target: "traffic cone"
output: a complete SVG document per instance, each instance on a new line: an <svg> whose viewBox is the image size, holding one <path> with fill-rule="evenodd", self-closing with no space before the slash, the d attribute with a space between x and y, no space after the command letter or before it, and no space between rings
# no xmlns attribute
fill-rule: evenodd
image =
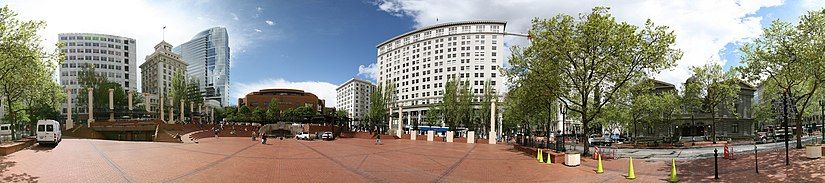
<svg viewBox="0 0 825 183"><path fill-rule="evenodd" d="M727 142L724 146L723 157L723 159L729 159L729 152L728 145Z"/></svg>
<svg viewBox="0 0 825 183"><path fill-rule="evenodd" d="M542 150L537 148L537 154L536 158L539 162L540 161L541 151Z"/></svg>
<svg viewBox="0 0 825 183"><path fill-rule="evenodd" d="M632 157L630 157L629 163L628 176L625 178L630 179L631 179L631 180L636 178L634 171L632 160Z"/></svg>
<svg viewBox="0 0 825 183"><path fill-rule="evenodd" d="M669 182L674 182L674 183L679 181L678 177L677 176L677 170L675 164L675 159L672 159L672 168L671 170Z"/></svg>
<svg viewBox="0 0 825 183"><path fill-rule="evenodd" d="M547 164L549 165L552 164L552 159L553 159L551 155L548 153L548 157L546 161L546 165Z"/></svg>
<svg viewBox="0 0 825 183"><path fill-rule="evenodd" d="M540 148L538 151L538 156L537 154L538 158L538 160L541 164L542 163L544 162L543 158L543 154Z"/></svg>
<svg viewBox="0 0 825 183"><path fill-rule="evenodd" d="M596 173L599 174L603 173L604 172L601 158L601 157L600 153L597 158L598 158L598 161Z"/></svg>

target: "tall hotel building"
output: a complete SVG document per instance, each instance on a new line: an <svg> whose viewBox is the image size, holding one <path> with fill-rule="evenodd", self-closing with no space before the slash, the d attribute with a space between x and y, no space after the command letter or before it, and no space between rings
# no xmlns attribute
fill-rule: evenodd
<svg viewBox="0 0 825 183"><path fill-rule="evenodd" d="M72 90L72 97L73 103L77 104L77 94L86 94L86 90L81 88L81 86L78 82L78 74L84 66L89 66L94 67L97 74L106 77L108 81L120 84L126 92L135 91L136 87L136 47L135 39L124 37L111 35L88 33L62 33L58 35L60 43L66 46L60 51L65 54L65 62L59 67L60 75L60 83L66 88ZM86 113L88 109L80 108L72 110L78 113ZM67 111L65 102L61 107L63 114Z"/></svg>
<svg viewBox="0 0 825 183"><path fill-rule="evenodd" d="M450 79L470 85L471 93L480 97L484 92L485 83L489 82L495 88L503 88L504 77L498 72L504 61L502 52L506 49L503 45L503 39L506 22L498 21L466 21L439 24L425 27L399 35L379 44L377 48L377 63L380 69L378 78L379 86L384 87L388 84L394 84L397 88L394 101L389 104L393 116L401 109L403 125L409 125L414 120L421 121L425 112L431 104L441 103L446 82ZM397 121L391 124L390 128L397 128Z"/></svg>
<svg viewBox="0 0 825 183"><path fill-rule="evenodd" d="M199 81L200 85L200 89L206 100L214 100L219 101L222 106L227 106L229 101L230 57L229 39L226 28L222 27L215 27L203 31L194 36L191 40L178 46L173 49L174 52L181 55L182 60L188 64L187 71L188 78L193 78Z"/></svg>
<svg viewBox="0 0 825 183"><path fill-rule="evenodd" d="M353 78L336 88L337 96L337 100L336 109L346 111L348 116L355 124L359 124L369 111L370 103L370 97L376 86L369 81Z"/></svg>

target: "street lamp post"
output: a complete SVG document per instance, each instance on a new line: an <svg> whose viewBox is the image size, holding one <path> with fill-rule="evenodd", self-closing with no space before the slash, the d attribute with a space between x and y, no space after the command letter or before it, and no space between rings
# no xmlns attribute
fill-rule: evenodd
<svg viewBox="0 0 825 183"><path fill-rule="evenodd" d="M825 120L821 119L824 117L825 117L825 100L820 99L819 102L821 113L819 119L822 125L820 128L820 132L822 136L822 141L820 142L825 142Z"/></svg>
<svg viewBox="0 0 825 183"><path fill-rule="evenodd" d="M566 123L566 119L567 109L566 103L562 102L562 104L560 104L560 112L562 115L562 127L560 131L561 141L561 143L557 143L556 147L560 148L559 151L566 151L566 149L564 149L565 136L564 135L564 127Z"/></svg>

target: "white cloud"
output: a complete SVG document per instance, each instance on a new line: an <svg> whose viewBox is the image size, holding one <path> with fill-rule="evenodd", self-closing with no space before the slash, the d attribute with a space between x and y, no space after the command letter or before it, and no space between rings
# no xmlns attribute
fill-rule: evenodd
<svg viewBox="0 0 825 183"><path fill-rule="evenodd" d="M163 32L162 27L166 25L165 36L165 41L175 45L183 44L200 31L213 27L222 26L227 28L230 39L231 54L233 58L244 51L253 41L272 38L264 36L255 36L249 27L252 22L232 21L237 17L233 12L230 17L225 14L219 15L209 11L203 10L201 2L193 1L161 1L157 2L137 1L82 0L76 1L63 1L59 0L39 1L14 0L10 1L0 1L0 5L7 5L24 20L42 20L47 22L47 27L38 33L45 41L41 44L48 50L52 50L57 40L58 33L100 33L127 37L136 39L137 49L137 57L136 66L144 62L145 56L152 53L154 45L162 40ZM140 88L140 72L137 72L138 88ZM237 64L238 60L232 60L231 65Z"/></svg>
<svg viewBox="0 0 825 183"><path fill-rule="evenodd" d="M358 73L359 76L363 76L374 81L377 81L378 79L379 72L378 67L376 64L372 63L372 64L367 65L369 66L360 65L358 69L359 72Z"/></svg>
<svg viewBox="0 0 825 183"><path fill-rule="evenodd" d="M259 29L254 29L254 31L259 32L259 33L263 31Z"/></svg>
<svg viewBox="0 0 825 183"><path fill-rule="evenodd" d="M274 25L274 22L270 20L266 20L265 23L271 26Z"/></svg>
<svg viewBox="0 0 825 183"><path fill-rule="evenodd" d="M305 81L295 82L282 79L268 79L250 83L240 83L234 84L232 92L233 98L234 100L245 97L246 94L264 89L298 89L315 94L317 96L321 99L325 100L325 106L330 107L334 107L336 104L336 97L337 93L336 91L337 85L326 82L314 81Z"/></svg>
<svg viewBox="0 0 825 183"><path fill-rule="evenodd" d="M239 20L239 18L235 13L230 13L230 14L233 18L233 20L237 20L235 21Z"/></svg>
<svg viewBox="0 0 825 183"><path fill-rule="evenodd" d="M536 17L547 19L559 14L566 14L576 16L583 13L589 13L594 6L611 6L611 12L618 20L641 26L649 18L659 25L669 26L677 35L676 47L684 52L683 58L677 62L678 66L671 70L660 73L657 78L675 84L683 83L690 74L688 68L710 62L725 63L719 53L728 44L739 44L761 34L761 17L754 15L760 8L782 5L782 0L756 1L717 1L713 0L691 1L573 1L551 0L489 1L482 2L457 0L449 1L426 0L422 1L385 0L377 3L379 9L395 16L408 16L414 19L418 27L446 22L483 19L503 20L508 22L506 32L525 33L530 28L531 20ZM505 43L511 45L528 45L527 39L510 36L505 39Z"/></svg>

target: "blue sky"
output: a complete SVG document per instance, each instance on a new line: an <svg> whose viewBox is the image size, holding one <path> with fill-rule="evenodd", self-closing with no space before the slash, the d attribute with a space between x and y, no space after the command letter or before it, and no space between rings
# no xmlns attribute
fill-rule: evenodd
<svg viewBox="0 0 825 183"><path fill-rule="evenodd" d="M161 27L167 26L165 40L174 45L182 44L199 31L216 26L228 27L232 56L230 100L234 104L238 97L252 91L267 88L297 88L312 92L327 100L327 107L335 104L335 87L353 77L371 79L375 71L375 45L394 36L422 26L453 21L491 19L509 21L506 31L523 33L529 28L530 20L536 17L548 18L561 13L574 15L587 12L595 6L609 6L618 20L640 25L649 18L659 25L667 25L678 34L676 47L686 53L676 68L657 74L657 79L679 84L689 76L689 67L712 62L723 64L728 68L738 64L740 45L761 34L761 29L775 19L796 22L803 12L823 8L823 2L814 0L794 1L769 0L765 1L610 1L519 0L515 1L471 0L440 1L436 0L407 1L403 0L324 1L306 0L266 1L183 0L179 1L107 1L103 0L59 1L34 1L12 0L0 2L8 5L23 18L45 20L49 25L42 33L47 48L54 43L57 33L70 32L89 32L119 35L137 39L139 65L143 62L143 57L151 53L152 47L162 39ZM505 38L506 45L528 45L524 38Z"/></svg>

